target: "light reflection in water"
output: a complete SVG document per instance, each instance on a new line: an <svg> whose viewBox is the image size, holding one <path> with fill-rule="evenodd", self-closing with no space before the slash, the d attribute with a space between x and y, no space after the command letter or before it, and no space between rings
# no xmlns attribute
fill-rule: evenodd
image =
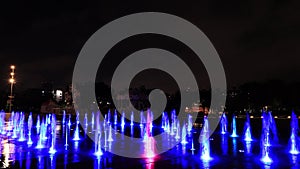
<svg viewBox="0 0 300 169"><path fill-rule="evenodd" d="M182 149L182 155L185 155L186 153L186 148L183 144Z"/></svg>
<svg viewBox="0 0 300 169"><path fill-rule="evenodd" d="M147 163L146 165L146 169L154 169L154 164L152 163Z"/></svg>
<svg viewBox="0 0 300 169"><path fill-rule="evenodd" d="M18 159L21 159L19 160L20 168L23 168L23 164L22 155L22 151L19 151L19 155Z"/></svg>
<svg viewBox="0 0 300 169"><path fill-rule="evenodd" d="M42 157L42 156L39 155L38 158L38 169L44 169L44 161Z"/></svg>
<svg viewBox="0 0 300 169"><path fill-rule="evenodd" d="M295 169L299 168L299 163L297 163L298 156L296 155L291 155L290 158L291 163L295 165L291 168Z"/></svg>
<svg viewBox="0 0 300 169"><path fill-rule="evenodd" d="M202 168L209 169L210 167L210 162L208 161L203 161L202 166Z"/></svg>
<svg viewBox="0 0 300 169"><path fill-rule="evenodd" d="M101 166L102 162L102 158L100 156L98 159L97 157L94 161L94 169L101 169L102 167Z"/></svg>
<svg viewBox="0 0 300 169"><path fill-rule="evenodd" d="M155 158L146 158L145 160L146 164L144 165L146 165L146 169L154 169L154 163L153 165L154 159Z"/></svg>
<svg viewBox="0 0 300 169"><path fill-rule="evenodd" d="M77 150L78 150L79 143L80 142L76 141L74 143L74 149Z"/></svg>
<svg viewBox="0 0 300 169"><path fill-rule="evenodd" d="M264 169L271 169L271 166L269 165L264 165Z"/></svg>
<svg viewBox="0 0 300 169"><path fill-rule="evenodd" d="M50 161L51 169L55 169L56 167L56 158L54 154L51 154L50 157Z"/></svg>
<svg viewBox="0 0 300 169"><path fill-rule="evenodd" d="M3 146L2 153L4 156L4 160L2 164L3 166L3 168L7 168L10 167L9 164L10 162L15 161L15 145L8 142L8 140L2 140L1 142L1 146Z"/></svg>
<svg viewBox="0 0 300 169"><path fill-rule="evenodd" d="M249 155L251 154L251 142L246 142L246 154Z"/></svg>
<svg viewBox="0 0 300 169"><path fill-rule="evenodd" d="M237 154L237 143L236 138L232 138L233 150L233 155L236 156Z"/></svg>
<svg viewBox="0 0 300 169"><path fill-rule="evenodd" d="M222 146L222 151L223 155L227 155L228 153L228 140L227 136L223 135L222 136L222 143L221 148Z"/></svg>
<svg viewBox="0 0 300 169"><path fill-rule="evenodd" d="M67 169L68 159L68 153L65 153L64 156L64 169Z"/></svg>
<svg viewBox="0 0 300 169"><path fill-rule="evenodd" d="M32 161L31 157L31 153L29 151L26 156L26 169L30 169L31 167L31 161Z"/></svg>

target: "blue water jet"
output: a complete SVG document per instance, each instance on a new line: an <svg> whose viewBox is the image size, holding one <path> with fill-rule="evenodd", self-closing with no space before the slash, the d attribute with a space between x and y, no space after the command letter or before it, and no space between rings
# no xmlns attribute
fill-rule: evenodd
<svg viewBox="0 0 300 169"><path fill-rule="evenodd" d="M220 123L221 125L221 134L226 134L227 132L227 127L228 123L227 118L225 112L224 112L221 117Z"/></svg>
<svg viewBox="0 0 300 169"><path fill-rule="evenodd" d="M251 128L249 115L247 112L246 116L246 120L244 128L244 139L247 143L248 142L252 141Z"/></svg>
<svg viewBox="0 0 300 169"><path fill-rule="evenodd" d="M236 120L235 115L233 115L232 122L232 134L229 136L234 137L238 137L236 129Z"/></svg>
<svg viewBox="0 0 300 169"><path fill-rule="evenodd" d="M289 153L295 155L299 154L299 139L298 134L297 134L299 130L298 123L298 119L295 113L293 112L292 111L291 118L291 134L290 138L289 143L290 148Z"/></svg>
<svg viewBox="0 0 300 169"><path fill-rule="evenodd" d="M49 150L49 154L55 154L56 152L55 146L56 140L56 118L54 114L50 117L52 117L51 122L51 146Z"/></svg>
<svg viewBox="0 0 300 169"><path fill-rule="evenodd" d="M204 123L201 133L200 134L199 142L200 140L201 152L200 150L201 154L201 160L205 161L209 161L213 159L211 158L210 153L210 144L209 135L210 137L209 130L209 124L208 119L205 115L204 120L203 124Z"/></svg>
<svg viewBox="0 0 300 169"><path fill-rule="evenodd" d="M27 143L28 145L32 145L33 144L31 136L32 134L31 135L33 121L32 118L32 113L30 113L28 120L28 139Z"/></svg>

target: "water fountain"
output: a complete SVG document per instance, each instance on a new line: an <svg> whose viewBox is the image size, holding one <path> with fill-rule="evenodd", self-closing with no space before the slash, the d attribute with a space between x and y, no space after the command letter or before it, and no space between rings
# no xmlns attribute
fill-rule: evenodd
<svg viewBox="0 0 300 169"><path fill-rule="evenodd" d="M272 140L273 144L278 144L279 140L278 142L279 138L278 140L277 130L276 123L273 116L272 117L272 112L270 111L268 112L270 124L270 128L272 132Z"/></svg>
<svg viewBox="0 0 300 169"><path fill-rule="evenodd" d="M117 125L117 123L118 117L117 119L118 115L117 117L117 111L115 109L114 114L114 125Z"/></svg>
<svg viewBox="0 0 300 169"><path fill-rule="evenodd" d="M295 113L293 112L292 111L291 118L291 134L290 138L289 143L290 148L289 153L295 155L299 154L299 142L298 131L299 133L298 119Z"/></svg>
<svg viewBox="0 0 300 169"><path fill-rule="evenodd" d="M88 125L88 120L87 113L85 113L84 118L84 123L86 129Z"/></svg>
<svg viewBox="0 0 300 169"><path fill-rule="evenodd" d="M107 136L108 138L107 133L107 127L105 119L103 123L104 137L104 147L107 148L108 147L107 142Z"/></svg>
<svg viewBox="0 0 300 169"><path fill-rule="evenodd" d="M112 137L112 126L108 125L109 130L108 137L107 141L110 142L114 141Z"/></svg>
<svg viewBox="0 0 300 169"><path fill-rule="evenodd" d="M270 145L271 147L270 138L270 131L271 127L270 126L272 122L272 120L270 120L271 116L269 112L268 113L264 112L263 113L263 120L262 118L263 124L261 140L261 161L266 164L271 164L273 162L271 158L270 157Z"/></svg>
<svg viewBox="0 0 300 169"><path fill-rule="evenodd" d="M5 114L2 110L0 113L0 132L3 136L4 135L6 134L5 121L5 115L4 117Z"/></svg>
<svg viewBox="0 0 300 169"><path fill-rule="evenodd" d="M121 132L123 133L124 132L125 122L125 112L122 112L121 123Z"/></svg>
<svg viewBox="0 0 300 169"><path fill-rule="evenodd" d="M102 150L101 149L101 135L102 137L101 133L100 120L99 122L100 116L99 118L100 114L99 112L97 115L96 125L95 140L95 150L94 155L98 157L102 156L103 154Z"/></svg>
<svg viewBox="0 0 300 169"><path fill-rule="evenodd" d="M38 142L36 148L39 149L43 148L44 147L43 144L43 134L44 130L42 130L44 127L44 123L41 123L41 130L38 136Z"/></svg>
<svg viewBox="0 0 300 169"><path fill-rule="evenodd" d="M51 145L49 151L50 154L55 154L56 152L55 146L56 138L56 120L55 115L50 116L52 117L51 121L50 125L51 123Z"/></svg>
<svg viewBox="0 0 300 169"><path fill-rule="evenodd" d="M13 132L12 139L16 139L18 137L17 132L20 130L18 129L19 127L18 123L19 119L18 120L19 115L17 112L14 118L13 125Z"/></svg>
<svg viewBox="0 0 300 169"><path fill-rule="evenodd" d="M28 145L32 145L33 144L31 136L32 126L33 122L32 117L32 113L30 113L28 120L28 139L27 143Z"/></svg>
<svg viewBox="0 0 300 169"><path fill-rule="evenodd" d="M24 124L25 117L23 113L21 111L20 117L20 121L19 126L20 130L19 137L18 141L21 142L26 141L25 133Z"/></svg>
<svg viewBox="0 0 300 169"><path fill-rule="evenodd" d="M42 133L42 138L43 140L47 140L48 139L47 135L48 123L44 121L46 120L44 119L42 119L42 122L41 129L40 133ZM47 120L47 115L46 118Z"/></svg>
<svg viewBox="0 0 300 169"><path fill-rule="evenodd" d="M129 121L131 121L130 125L133 126L134 124L134 114L135 113L131 112L131 120Z"/></svg>
<svg viewBox="0 0 300 169"><path fill-rule="evenodd" d="M244 139L247 143L248 142L252 141L251 128L249 115L247 112L246 116L246 120L244 128Z"/></svg>
<svg viewBox="0 0 300 169"><path fill-rule="evenodd" d="M221 122L221 134L226 134L227 132L227 127L228 123L227 118L225 112L224 112L221 117L220 124Z"/></svg>
<svg viewBox="0 0 300 169"><path fill-rule="evenodd" d="M105 160L107 161L107 157L105 151L113 149L121 142L119 135L114 136L114 130L116 134L115 120L111 119L110 125L107 115L104 121L100 121L100 112L94 116L92 112L90 120L88 115L84 113L83 127L88 125L89 130L94 122L95 128L92 132L85 130L80 134L79 113L77 113L76 120L72 120L70 115L63 114L62 119L66 122L56 127L56 118L54 114L32 116L32 114L28 114L28 121L24 113L11 113L7 123L4 115L0 115L0 128L1 140L6 138L10 132L11 136L7 138L17 147L14 151L28 151L37 154L45 152L50 153L46 157L57 161L63 153L68 154L67 162L73 161L90 158ZM162 146L167 146L174 142L181 144L174 149L166 152L167 156L175 152L186 157L191 157L195 152L199 152L202 163L210 165L212 159L210 151L215 154L219 151L224 155L216 158L219 160L214 160L213 163L226 163L221 159L235 157L244 161L239 155L243 153L249 159L254 161L257 157L257 152L258 142L252 142L251 127L256 135L258 119L250 117L252 126L250 126L250 118L248 114L246 116L242 139L232 138L222 132L223 131L227 132L226 121L223 113L220 120L220 132L215 132L211 138L208 117L204 116L202 130L199 137L200 144L194 144L196 140L194 136L199 135L199 129L196 124L194 129L192 129L193 125L192 117L189 113L183 124L176 116L175 111L172 111L168 117L168 113L164 112L159 123L152 123L153 119L153 114L149 109L145 114L141 112L140 120L142 128L134 125L134 115L132 111L130 118L130 125L126 125L125 116L125 112L122 112L119 120L116 125L120 131L130 135L132 139L138 135L140 130L142 139L134 143L140 143L142 147L138 147L142 152L144 157L154 159L156 152L156 145L160 148L160 142L156 142L153 136L161 132L165 132ZM262 120L263 125L261 135L261 153L259 157L263 164L270 165L273 161L277 162L276 156L277 150L272 152L272 146L275 142L277 134L275 122L270 112L264 112ZM291 116L291 131L288 151L291 155L291 157L299 153L298 123L298 119L294 111ZM81 136L88 131L95 141L92 145L89 141L74 141L71 139ZM243 120L233 118L232 123L232 133L237 136L239 129L236 124ZM19 142L22 132L27 143ZM25 157L21 153L16 156L21 159ZM77 153L83 150L82 159ZM93 156L85 155L87 151L95 155ZM30 145L34 145L37 150L32 149ZM86 137L81 137L80 140L86 140ZM296 160L293 164L297 164L300 160ZM38 133L34 130L39 128ZM63 127L61 131L58 127ZM187 168L192 166L186 165ZM4 128L4 123L7 128ZM192 137L188 134L193 134ZM280 153L285 153L281 150ZM251 146L253 149L251 153Z"/></svg>
<svg viewBox="0 0 300 169"><path fill-rule="evenodd" d="M171 128L170 130L170 123L168 119L166 122L166 125L164 129L166 133L170 133Z"/></svg>
<svg viewBox="0 0 300 169"><path fill-rule="evenodd" d="M194 146L194 140L192 138L191 149L190 150L192 151L196 150Z"/></svg>
<svg viewBox="0 0 300 169"><path fill-rule="evenodd" d="M164 129L166 121L166 117L165 112L162 113L161 122L161 128Z"/></svg>
<svg viewBox="0 0 300 169"><path fill-rule="evenodd" d="M111 114L110 110L108 110L107 117L107 123L110 124L110 120Z"/></svg>
<svg viewBox="0 0 300 169"><path fill-rule="evenodd" d="M67 124L65 127L66 128L65 137L65 144L64 145L66 148L67 150L68 142L68 136L69 128Z"/></svg>
<svg viewBox="0 0 300 169"><path fill-rule="evenodd" d="M200 142L201 148L200 153L201 151L201 159L204 161L210 161L212 159L210 155L210 144L209 135L210 137L209 131L210 133L209 129L209 125L207 117L205 115L204 120L203 124L204 123L200 136L199 140Z"/></svg>
<svg viewBox="0 0 300 169"><path fill-rule="evenodd" d="M79 112L77 112L76 121L76 128L75 128L73 140L75 141L79 141L80 140L79 133Z"/></svg>
<svg viewBox="0 0 300 169"><path fill-rule="evenodd" d="M94 129L94 120L95 122L94 117L94 112L92 112L91 125L93 126L91 127L93 132Z"/></svg>
<svg viewBox="0 0 300 169"><path fill-rule="evenodd" d="M153 121L152 123L153 119L153 112L149 110L148 110L150 113L150 125L149 123L150 133L152 137L153 125Z"/></svg>
<svg viewBox="0 0 300 169"><path fill-rule="evenodd" d="M186 126L184 125L183 125L182 129L181 133L182 131L181 135L182 133L181 140L181 144L184 145L188 143L186 138L187 132ZM193 147L193 142L192 145Z"/></svg>
<svg viewBox="0 0 300 169"><path fill-rule="evenodd" d="M140 126L142 129L143 125L144 119L143 111L141 111L140 114Z"/></svg>
<svg viewBox="0 0 300 169"><path fill-rule="evenodd" d="M176 132L175 139L178 140L180 139L180 124L178 120L177 125L176 129L177 127Z"/></svg>
<svg viewBox="0 0 300 169"><path fill-rule="evenodd" d="M144 140L145 138L144 147L144 157L148 158L152 158L155 157L155 152L156 152L155 148L155 144L156 144L155 140L152 136L150 132L150 123L152 122L151 119L149 111L147 113L147 119L145 131L146 134Z"/></svg>
<svg viewBox="0 0 300 169"><path fill-rule="evenodd" d="M232 134L229 136L234 137L238 137L236 129L236 119L235 115L233 115L232 122Z"/></svg>

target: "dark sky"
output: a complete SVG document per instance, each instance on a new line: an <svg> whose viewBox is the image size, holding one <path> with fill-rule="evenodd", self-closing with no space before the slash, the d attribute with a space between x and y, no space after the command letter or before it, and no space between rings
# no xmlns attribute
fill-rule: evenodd
<svg viewBox="0 0 300 169"><path fill-rule="evenodd" d="M300 51L299 47L300 33L300 2L296 0L225 0L169 1L123 1L85 1L71 0L15 1L11 0L7 2L0 2L0 90L6 90L8 81L9 64L17 65L17 86L22 89L39 87L41 82L46 81L53 82L57 88L71 83L73 67L79 52L87 39L98 29L105 24L120 17L137 12L153 11L170 13L184 18L198 26L208 37L214 45L219 54L224 65L228 84L232 86L251 81L264 81L270 79L279 79L285 81L298 81L300 74Z"/></svg>

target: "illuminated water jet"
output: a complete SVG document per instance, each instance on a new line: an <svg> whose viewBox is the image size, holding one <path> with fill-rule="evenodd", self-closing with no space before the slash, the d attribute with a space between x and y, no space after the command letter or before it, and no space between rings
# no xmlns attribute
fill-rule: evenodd
<svg viewBox="0 0 300 169"><path fill-rule="evenodd" d="M229 136L234 137L238 137L236 129L236 119L234 115L233 114L232 123L232 134Z"/></svg>
<svg viewBox="0 0 300 169"><path fill-rule="evenodd" d="M291 120L291 134L290 138L289 143L290 148L289 153L295 155L299 154L299 139L298 134L297 134L299 130L298 123L298 119L295 113L293 112L292 111Z"/></svg>
<svg viewBox="0 0 300 169"><path fill-rule="evenodd" d="M249 115L247 112L246 119L246 120L244 128L244 139L247 143L248 142L252 141L251 128Z"/></svg>
<svg viewBox="0 0 300 169"><path fill-rule="evenodd" d="M208 161L212 160L211 156L210 155L210 148L209 131L209 125L207 117L205 115L204 120L204 125L201 132L199 140L200 141L201 149L201 156L200 158L204 161Z"/></svg>
<svg viewBox="0 0 300 169"><path fill-rule="evenodd" d="M227 132L227 127L228 123L227 118L225 112L224 112L221 117L220 124L221 122L221 134L226 134Z"/></svg>
<svg viewBox="0 0 300 169"><path fill-rule="evenodd" d="M30 113L28 120L28 139L27 143L28 145L32 145L33 144L31 136L32 124L33 122L32 117L32 113Z"/></svg>

